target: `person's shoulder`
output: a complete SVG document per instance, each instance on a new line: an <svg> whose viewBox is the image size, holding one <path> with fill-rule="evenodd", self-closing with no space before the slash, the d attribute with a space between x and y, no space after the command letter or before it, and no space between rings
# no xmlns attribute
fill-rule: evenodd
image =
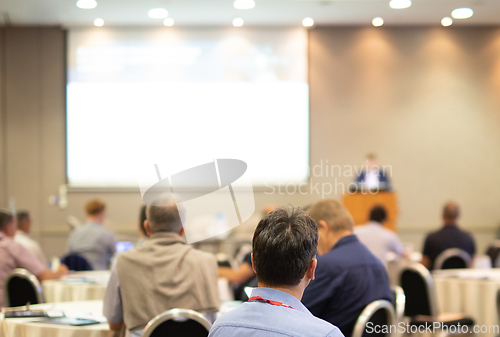
<svg viewBox="0 0 500 337"><path fill-rule="evenodd" d="M432 231L427 233L426 237L427 238L425 239L429 241L434 240L440 237L443 229L441 228L442 229Z"/></svg>
<svg viewBox="0 0 500 337"><path fill-rule="evenodd" d="M289 312L286 316L276 315L273 324L266 325L265 320L258 320L259 315L264 315L256 312L254 307L252 307L247 303L243 303L242 305L224 314L216 320L210 332L210 336L217 335L224 335L223 331L228 328L237 328L266 331L281 336L291 336L298 337L307 336L303 333L306 332L308 337L344 337L339 328L324 320L309 314L295 310ZM283 308L273 308L278 310Z"/></svg>
<svg viewBox="0 0 500 337"><path fill-rule="evenodd" d="M332 251L325 254L317 256L317 261L318 261L317 265L316 274L320 274L324 276L327 275L332 277L337 276L345 270L346 265L345 261L347 256L338 252Z"/></svg>
<svg viewBox="0 0 500 337"><path fill-rule="evenodd" d="M310 321L311 331L315 331L317 333L316 334L310 336L318 336L339 337L343 337L343 335L339 328L332 324L320 318L313 316L311 316Z"/></svg>
<svg viewBox="0 0 500 337"><path fill-rule="evenodd" d="M213 263L217 264L217 260L214 254L206 252L193 248L191 250L190 248L189 253L188 253L192 260L196 261L196 262L201 264L206 263Z"/></svg>

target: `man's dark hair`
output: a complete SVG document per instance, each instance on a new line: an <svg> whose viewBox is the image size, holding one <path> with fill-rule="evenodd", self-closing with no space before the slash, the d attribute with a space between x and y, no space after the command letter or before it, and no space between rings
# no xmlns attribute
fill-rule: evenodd
<svg viewBox="0 0 500 337"><path fill-rule="evenodd" d="M258 281L270 286L294 286L298 285L305 275L311 261L315 256L317 251L318 237L318 229L317 225L309 215L299 208L295 208L291 207L281 207L271 212L260 221L255 231L253 239L253 262L257 275Z"/></svg>
<svg viewBox="0 0 500 337"><path fill-rule="evenodd" d="M376 206L372 208L370 212L370 221L374 221L379 223L383 223L387 218L387 214L385 208L382 206Z"/></svg>
<svg viewBox="0 0 500 337"><path fill-rule="evenodd" d="M141 207L139 220L140 224L140 228L142 232L146 237L147 235L147 234L146 230L144 226L144 221L147 219L146 214L147 205L144 205Z"/></svg>
<svg viewBox="0 0 500 337"><path fill-rule="evenodd" d="M3 231L7 225L8 224L12 222L14 217L12 213L10 211L4 210L0 210L0 231Z"/></svg>
<svg viewBox="0 0 500 337"><path fill-rule="evenodd" d="M21 227L24 223L24 222L30 218L30 215L28 211L22 210L23 211L18 211L17 214L18 227Z"/></svg>

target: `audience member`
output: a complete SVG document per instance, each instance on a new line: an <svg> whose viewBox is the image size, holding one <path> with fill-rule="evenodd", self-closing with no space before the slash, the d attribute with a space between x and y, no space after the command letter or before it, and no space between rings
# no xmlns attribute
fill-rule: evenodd
<svg viewBox="0 0 500 337"><path fill-rule="evenodd" d="M316 316L338 326L345 336L350 336L356 321L365 306L373 301L382 299L392 300L388 277L382 262L371 253L358 239L353 233L353 220L347 210L337 200L321 200L313 206L309 213L318 225L319 240L318 249L318 267L316 271L316 278L305 291L302 301L307 308Z"/></svg>
<svg viewBox="0 0 500 337"><path fill-rule="evenodd" d="M306 213L298 209L290 208L279 208L270 213L259 222L253 238L253 267L258 277L258 288L253 289L251 298L247 302L223 315L214 323L209 335L213 337L226 336L237 336L241 337L258 336L305 336L309 337L320 336L343 336L338 328L312 315L300 301L305 288L314 277L317 262L315 258L318 239L317 225Z"/></svg>
<svg viewBox="0 0 500 337"><path fill-rule="evenodd" d="M463 250L473 257L475 253L475 243L470 233L461 230L458 226L457 221L460 215L460 210L458 204L454 202L449 202L444 206L442 216L444 225L441 229L428 235L425 240L423 252L422 264L431 270L434 268L434 263L437 256L445 250L451 248L458 248Z"/></svg>
<svg viewBox="0 0 500 337"><path fill-rule="evenodd" d="M144 224L148 239L141 246L118 255L112 267L111 276L106 291L104 301L104 314L108 321L111 330L120 331L123 325L131 332L131 336L141 336L141 331L152 318L165 311L175 308L191 309L201 312L216 312L219 308L217 265L216 257L211 254L197 250L187 243L182 236L184 232L177 206L147 206L147 219Z"/></svg>
<svg viewBox="0 0 500 337"><path fill-rule="evenodd" d="M147 234L146 230L144 226L144 223L147 217L146 218L146 213L147 205L143 205L140 210L139 225L138 223L139 230L139 234L140 236L138 241L136 242L135 247L137 247L143 244L147 239Z"/></svg>
<svg viewBox="0 0 500 337"><path fill-rule="evenodd" d="M9 211L2 210L0 213L0 289L4 289L4 283L10 272L17 268L23 268L35 275L40 281L58 278L66 274L68 270L65 265L60 265L58 271L54 273L39 261L33 254L20 244L13 240L16 233L17 224L16 217ZM4 292L0 290L0 309L4 307Z"/></svg>
<svg viewBox="0 0 500 337"><path fill-rule="evenodd" d="M364 225L355 227L354 232L360 241L377 257L382 261L385 266L387 266L387 253L392 252L399 256L401 256L404 252L404 248L402 243L396 233L388 229L383 227L383 224L387 218L386 210L381 206L376 206L371 209L368 223Z"/></svg>
<svg viewBox="0 0 500 337"><path fill-rule="evenodd" d="M47 260L43 252L39 243L33 239L29 235L31 230L32 220L30 214L26 211L21 211L17 213L17 227L18 229L14 237L14 241L18 242L20 244L33 254L44 266L48 266Z"/></svg>
<svg viewBox="0 0 500 337"><path fill-rule="evenodd" d="M106 208L105 203L98 199L93 199L87 203L85 208L87 215L87 223L79 227L72 231L69 237L67 247L69 253L77 253L88 261L94 270L104 270L108 269L110 260L116 250L116 243L113 234L102 226L105 218Z"/></svg>
<svg viewBox="0 0 500 337"><path fill-rule="evenodd" d="M219 277L228 279L231 282L237 286L234 291L236 300L241 300L241 295L245 287L255 282L255 273L252 266L251 257L251 253L247 253L238 269L233 269L229 267L219 267L218 270Z"/></svg>

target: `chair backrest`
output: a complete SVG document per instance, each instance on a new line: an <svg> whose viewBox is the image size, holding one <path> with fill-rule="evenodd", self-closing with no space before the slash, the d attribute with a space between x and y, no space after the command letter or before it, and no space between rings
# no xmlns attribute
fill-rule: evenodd
<svg viewBox="0 0 500 337"><path fill-rule="evenodd" d="M465 268L469 268L471 261L471 256L465 251L458 248L450 248L445 250L436 257L434 264L434 270L445 269L452 269Z"/></svg>
<svg viewBox="0 0 500 337"><path fill-rule="evenodd" d="M90 264L85 258L80 255L76 253L71 253L61 258L61 263L65 264L67 266L69 270L76 271L86 271L93 270L92 266Z"/></svg>
<svg viewBox="0 0 500 337"><path fill-rule="evenodd" d="M423 315L435 317L439 315L437 300L433 278L429 271L426 267L419 263L411 261L407 261L401 265L399 271L399 284L404 292L406 299L404 314L406 316L413 317L417 315Z"/></svg>
<svg viewBox="0 0 500 337"><path fill-rule="evenodd" d="M373 336L375 335L388 337L392 335L394 328L391 330L391 326L395 326L395 317L393 305L389 301L383 300L377 300L366 306L356 321L351 337L358 337ZM376 325L381 329L383 325L388 327L387 333L385 332L376 333L370 330L375 328ZM371 324L367 327L370 322Z"/></svg>
<svg viewBox="0 0 500 337"><path fill-rule="evenodd" d="M403 290L400 286L396 285L392 285L394 286L391 286L391 291L393 295L394 299L394 305L396 322L398 323L402 321L404 316L405 306L406 302L406 298L405 294Z"/></svg>
<svg viewBox="0 0 500 337"><path fill-rule="evenodd" d="M172 309L155 317L148 323L143 332L142 337L182 337L186 336L193 337L207 337L212 324L201 314L195 311L187 309Z"/></svg>
<svg viewBox="0 0 500 337"><path fill-rule="evenodd" d="M12 307L25 306L28 302L31 304L37 304L45 302L41 285L35 275L24 269L14 269L7 277L4 284L4 298L6 307Z"/></svg>
<svg viewBox="0 0 500 337"><path fill-rule="evenodd" d="M497 316L500 321L500 288L497 292L496 298L496 302Z"/></svg>
<svg viewBox="0 0 500 337"><path fill-rule="evenodd" d="M491 261L492 267L499 268L500 266L498 263L500 262L499 258L500 256L500 247L493 245L489 247L488 248L486 254L487 255L490 257Z"/></svg>

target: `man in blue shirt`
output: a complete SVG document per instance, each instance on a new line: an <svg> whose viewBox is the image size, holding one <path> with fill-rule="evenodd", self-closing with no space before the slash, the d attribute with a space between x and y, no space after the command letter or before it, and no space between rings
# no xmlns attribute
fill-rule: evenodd
<svg viewBox="0 0 500 337"><path fill-rule="evenodd" d="M253 243L252 265L258 279L258 287L253 290L249 301L221 316L214 324L210 332L209 337L233 336L244 337L255 336L264 337L279 336L302 337L344 337L338 328L312 315L300 302L305 288L314 277L317 261L315 257L318 240L317 224L304 212L290 207L288 208L279 208L271 212L259 222L254 234Z"/></svg>
<svg viewBox="0 0 500 337"><path fill-rule="evenodd" d="M316 278L305 291L302 300L303 304L316 316L338 326L345 336L351 336L354 325L365 306L374 301L382 299L392 301L392 296L386 271L381 261L372 254L358 239L353 233L353 220L347 210L337 200L321 200L308 212L318 225L319 240L318 249L318 267L316 271Z"/></svg>

